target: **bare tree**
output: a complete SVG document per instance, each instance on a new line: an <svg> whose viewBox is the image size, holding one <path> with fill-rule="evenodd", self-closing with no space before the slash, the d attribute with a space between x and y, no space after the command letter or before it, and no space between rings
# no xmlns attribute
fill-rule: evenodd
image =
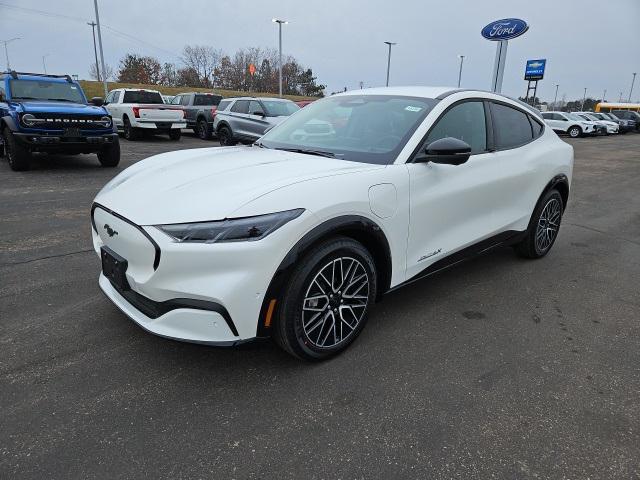
<svg viewBox="0 0 640 480"><path fill-rule="evenodd" d="M98 81L102 81L102 74L101 67L99 70L94 62L90 65L89 72L90 78ZM115 78L115 73L113 69L109 64L105 64L106 74L106 80L110 81ZM100 75L97 74L100 73Z"/></svg>
<svg viewBox="0 0 640 480"><path fill-rule="evenodd" d="M213 85L213 78L214 71L219 64L222 57L222 52L210 46L198 45L188 45L184 47L181 59L187 69L197 72L200 84L206 87Z"/></svg>

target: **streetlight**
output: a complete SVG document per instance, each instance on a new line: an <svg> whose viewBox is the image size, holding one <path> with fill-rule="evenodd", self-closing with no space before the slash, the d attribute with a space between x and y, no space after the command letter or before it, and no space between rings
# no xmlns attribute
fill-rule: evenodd
<svg viewBox="0 0 640 480"><path fill-rule="evenodd" d="M587 89L585 86L584 91L583 99L581 107L581 111L584 111L584 104L586 99L586 95Z"/></svg>
<svg viewBox="0 0 640 480"><path fill-rule="evenodd" d="M50 56L51 54L50 55L49 53L42 56L42 60L44 73L47 74L46 62L45 61L46 57Z"/></svg>
<svg viewBox="0 0 640 480"><path fill-rule="evenodd" d="M605 101L606 95L607 91L608 90L604 89L602 100L603 104Z"/></svg>
<svg viewBox="0 0 640 480"><path fill-rule="evenodd" d="M8 40L4 40L0 41L0 42L4 44L5 54L6 57L7 71L11 70L10 69L10 65L8 53L7 44L16 40L18 40L22 38L20 37L16 37Z"/></svg>
<svg viewBox="0 0 640 480"><path fill-rule="evenodd" d="M282 84L282 24L288 24L289 22L281 19L273 18L271 21L278 24L279 32L279 95L281 98L283 93Z"/></svg>
<svg viewBox="0 0 640 480"><path fill-rule="evenodd" d="M391 49L392 45L396 45L397 43L387 41L383 42L388 45L388 63L387 68L386 85L388 88L389 84L390 62L391 53Z"/></svg>
<svg viewBox="0 0 640 480"><path fill-rule="evenodd" d="M458 81L458 88L460 88L461 84L461 79L462 73L463 63L465 56L460 54L458 57L460 60L459 74Z"/></svg>
<svg viewBox="0 0 640 480"><path fill-rule="evenodd" d="M632 94L634 86L636 75L636 73L633 73L633 77L632 82L628 99L629 104L631 101Z"/></svg>
<svg viewBox="0 0 640 480"><path fill-rule="evenodd" d="M556 88L554 98L554 109L557 108L557 104L556 106L558 92L559 84L555 84Z"/></svg>
<svg viewBox="0 0 640 480"><path fill-rule="evenodd" d="M96 43L95 28L97 24L94 22L87 22L87 26L88 25L92 27L93 38L93 42L95 59L96 72L97 80L100 81L100 70L98 64L98 60Z"/></svg>

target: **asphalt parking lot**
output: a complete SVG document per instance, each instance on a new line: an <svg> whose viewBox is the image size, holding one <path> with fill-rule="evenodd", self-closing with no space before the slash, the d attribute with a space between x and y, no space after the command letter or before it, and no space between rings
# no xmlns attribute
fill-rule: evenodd
<svg viewBox="0 0 640 480"><path fill-rule="evenodd" d="M321 365L298 362L267 341L231 349L220 349L160 339L141 330L104 297L98 287L99 260L91 248L89 210L94 195L112 176L138 160L162 151L218 145L186 134L178 144L163 137L132 143L122 139L123 159L117 170L100 168L95 156L43 157L30 172L15 173L2 161L0 170L0 478L305 478L514 478L627 479L640 477L640 135L572 140L576 158L572 191L557 243L550 254L540 261L521 260L506 247L390 294L375 309L363 334L343 355Z"/></svg>

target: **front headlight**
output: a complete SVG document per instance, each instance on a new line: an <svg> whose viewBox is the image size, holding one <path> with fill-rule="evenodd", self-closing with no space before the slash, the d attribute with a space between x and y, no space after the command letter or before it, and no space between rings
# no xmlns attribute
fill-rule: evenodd
<svg viewBox="0 0 640 480"><path fill-rule="evenodd" d="M106 128L108 128L111 126L112 122L110 117L108 116L104 116L99 119L101 120L96 120L95 123Z"/></svg>
<svg viewBox="0 0 640 480"><path fill-rule="evenodd" d="M33 126L36 122L37 120L35 116L27 113L27 114L22 115L21 119L22 119L23 124L26 126Z"/></svg>
<svg viewBox="0 0 640 480"><path fill-rule="evenodd" d="M156 225L157 228L178 242L201 243L211 243L260 240L290 221L301 215L305 209L292 210L257 216L216 221L165 225Z"/></svg>

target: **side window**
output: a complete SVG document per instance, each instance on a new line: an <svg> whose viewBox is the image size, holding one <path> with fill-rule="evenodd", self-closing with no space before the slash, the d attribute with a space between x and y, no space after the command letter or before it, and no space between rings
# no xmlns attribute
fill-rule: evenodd
<svg viewBox="0 0 640 480"><path fill-rule="evenodd" d="M191 95L183 95L181 98L181 102L179 103L183 106L189 106Z"/></svg>
<svg viewBox="0 0 640 480"><path fill-rule="evenodd" d="M529 119L533 130L533 134L534 138L538 138L543 132L544 127L543 126L539 121L531 116L529 116Z"/></svg>
<svg viewBox="0 0 640 480"><path fill-rule="evenodd" d="M533 139L533 134L531 125L527 114L515 108L491 102L495 140L497 149L505 149L517 147L529 142Z"/></svg>
<svg viewBox="0 0 640 480"><path fill-rule="evenodd" d="M180 105L182 96L181 95L177 95L172 99L171 104L174 105Z"/></svg>
<svg viewBox="0 0 640 480"><path fill-rule="evenodd" d="M554 114L552 113L543 112L542 115L542 117L546 120L552 120Z"/></svg>
<svg viewBox="0 0 640 480"><path fill-rule="evenodd" d="M248 113L249 101L247 100L237 100L234 104L231 109L232 112L239 113Z"/></svg>
<svg viewBox="0 0 640 480"><path fill-rule="evenodd" d="M114 94L114 92L112 91L108 93L108 94L105 98L105 102L108 103L112 103L113 98Z"/></svg>
<svg viewBox="0 0 640 480"><path fill-rule="evenodd" d="M252 100L249 104L249 113L252 114L264 114L264 110L262 106L258 101Z"/></svg>
<svg viewBox="0 0 640 480"><path fill-rule="evenodd" d="M113 96L112 103L118 103L120 99L121 91L115 91Z"/></svg>
<svg viewBox="0 0 640 480"><path fill-rule="evenodd" d="M435 125L428 134L425 146L436 140L447 137L453 137L461 140L467 143L471 146L471 153L474 154L485 152L487 148L486 139L486 127L484 107L482 101L468 101L454 106L438 119Z"/></svg>
<svg viewBox="0 0 640 480"><path fill-rule="evenodd" d="M219 104L217 109L218 111L222 111L226 110L231 101L227 100L222 100Z"/></svg>
<svg viewBox="0 0 640 480"><path fill-rule="evenodd" d="M496 146L499 149L513 148L529 142L533 139L533 132L531 123L527 114L515 108L500 104L492 103L491 105L492 109Z"/></svg>

